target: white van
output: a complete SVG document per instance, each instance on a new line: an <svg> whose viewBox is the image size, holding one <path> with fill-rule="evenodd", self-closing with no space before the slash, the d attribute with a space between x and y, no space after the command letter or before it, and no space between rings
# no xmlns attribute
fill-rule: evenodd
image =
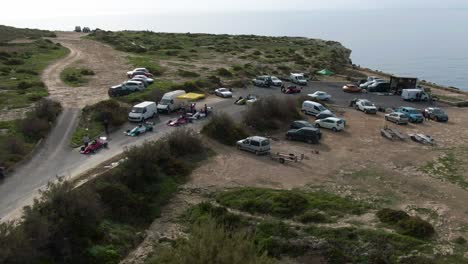
<svg viewBox="0 0 468 264"><path fill-rule="evenodd" d="M181 108L183 103L183 100L178 99L177 97L185 94L187 93L183 90L175 90L164 94L161 100L157 106L158 112L165 112L170 113Z"/></svg>
<svg viewBox="0 0 468 264"><path fill-rule="evenodd" d="M302 85L307 85L307 79L305 78L303 73L291 73L290 76L290 81L295 84Z"/></svg>
<svg viewBox="0 0 468 264"><path fill-rule="evenodd" d="M326 108L321 104L313 101L304 101L302 105L301 111L306 114L316 116L321 113L327 113L332 114L331 111Z"/></svg>
<svg viewBox="0 0 468 264"><path fill-rule="evenodd" d="M403 89L402 91L401 98L402 96L403 100L410 101L428 101L429 99L429 95L421 89Z"/></svg>
<svg viewBox="0 0 468 264"><path fill-rule="evenodd" d="M157 106L155 102L145 101L134 106L128 116L128 120L131 122L141 122L145 120L153 117L157 115Z"/></svg>

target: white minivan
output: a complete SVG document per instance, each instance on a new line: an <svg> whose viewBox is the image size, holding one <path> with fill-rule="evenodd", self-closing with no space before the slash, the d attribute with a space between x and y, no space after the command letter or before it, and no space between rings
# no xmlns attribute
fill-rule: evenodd
<svg viewBox="0 0 468 264"><path fill-rule="evenodd" d="M291 82L302 86L303 85L307 85L307 79L305 78L303 73L291 73L290 76L290 80Z"/></svg>
<svg viewBox="0 0 468 264"><path fill-rule="evenodd" d="M157 106L155 102L147 101L145 101L134 106L128 116L128 120L131 122L142 122L147 119L154 117L157 115Z"/></svg>
<svg viewBox="0 0 468 264"><path fill-rule="evenodd" d="M157 106L158 112L163 112L170 113L181 108L184 100L178 99L178 97L187 93L183 90L176 90L164 94L161 100Z"/></svg>
<svg viewBox="0 0 468 264"><path fill-rule="evenodd" d="M410 101L428 101L430 97L429 96L426 92L421 89L403 89L402 92L401 96L403 100Z"/></svg>
<svg viewBox="0 0 468 264"><path fill-rule="evenodd" d="M239 150L244 150L252 152L256 154L256 155L265 154L270 152L270 142L268 138L266 138L258 136L254 136L241 140L237 141L237 146Z"/></svg>
<svg viewBox="0 0 468 264"><path fill-rule="evenodd" d="M321 113L333 114L331 112L331 111L326 108L321 104L317 102L311 101L304 101L302 105L301 111L305 114L316 116Z"/></svg>

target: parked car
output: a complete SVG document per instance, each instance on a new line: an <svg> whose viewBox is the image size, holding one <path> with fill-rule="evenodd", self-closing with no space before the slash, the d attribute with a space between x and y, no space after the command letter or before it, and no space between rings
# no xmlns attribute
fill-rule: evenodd
<svg viewBox="0 0 468 264"><path fill-rule="evenodd" d="M290 86L286 87L288 88L283 87L281 88L281 92L285 94L292 94L301 93L302 89L302 87L300 88L294 85Z"/></svg>
<svg viewBox="0 0 468 264"><path fill-rule="evenodd" d="M93 154L97 152L99 150L103 148L107 148L108 146L108 142L106 137L101 137L97 139L92 141L88 146L82 146L80 150L80 153L83 154Z"/></svg>
<svg viewBox="0 0 468 264"><path fill-rule="evenodd" d="M269 153L271 149L270 147L270 143L269 139L263 137L257 136L252 136L254 137L249 137L245 139L237 141L237 146L239 150L246 150L254 153L257 155L263 154L265 153Z"/></svg>
<svg viewBox="0 0 468 264"><path fill-rule="evenodd" d="M367 92L375 92L386 93L390 91L390 83L386 82L377 82L379 83L375 83L369 86L368 85Z"/></svg>
<svg viewBox="0 0 468 264"><path fill-rule="evenodd" d="M290 126L290 129L297 129L305 127L316 127L307 121L303 120L295 120L297 121L293 121Z"/></svg>
<svg viewBox="0 0 468 264"><path fill-rule="evenodd" d="M424 118L421 112L421 111L418 110L412 107L401 107L399 108L394 111L399 112L406 114L408 117L410 122L415 123L422 123L424 120Z"/></svg>
<svg viewBox="0 0 468 264"><path fill-rule="evenodd" d="M127 72L127 75L129 78L133 77L135 72L148 73L149 73L149 70L145 68L135 68L134 70L130 71ZM146 74L141 74L144 75Z"/></svg>
<svg viewBox="0 0 468 264"><path fill-rule="evenodd" d="M344 120L341 119L336 117L328 117L324 119L319 119L315 121L315 126L318 128L325 128L330 129L335 132L340 131L344 129L345 124Z"/></svg>
<svg viewBox="0 0 468 264"><path fill-rule="evenodd" d="M362 88L361 88L354 84L347 84L342 87L343 92L354 93L358 93L362 92Z"/></svg>
<svg viewBox="0 0 468 264"><path fill-rule="evenodd" d="M179 99L178 97L182 95L185 95L187 93L183 90L176 90L164 94L157 106L158 113L159 112L163 112L170 113L177 110L181 108L183 104L183 100Z"/></svg>
<svg viewBox="0 0 468 264"><path fill-rule="evenodd" d="M440 108L433 107L429 107L424 110L423 115L430 119L440 122L447 122L449 119L447 114Z"/></svg>
<svg viewBox="0 0 468 264"><path fill-rule="evenodd" d="M331 95L328 94L328 93L321 91L317 91L311 94L308 94L308 96L312 98L317 100L326 101L331 99Z"/></svg>
<svg viewBox="0 0 468 264"><path fill-rule="evenodd" d="M134 106L128 115L128 120L132 122L141 122L147 119L155 117L157 114L157 106L155 102L145 101Z"/></svg>
<svg viewBox="0 0 468 264"><path fill-rule="evenodd" d="M141 91L145 89L145 87L143 83L138 81L128 81L118 85L110 87L108 91L108 95L111 97L124 96L130 94L134 92Z"/></svg>
<svg viewBox="0 0 468 264"><path fill-rule="evenodd" d="M373 103L368 100L364 99L360 99L356 101L355 106L356 109L364 112L367 114L376 114L377 112L377 108Z"/></svg>
<svg viewBox="0 0 468 264"><path fill-rule="evenodd" d="M330 117L336 117L336 115L330 111L328 110L324 110L326 111L321 112L317 115L315 116L317 120L318 119L322 119Z"/></svg>
<svg viewBox="0 0 468 264"><path fill-rule="evenodd" d="M290 76L290 81L295 84L297 84L303 86L307 85L307 79L305 78L303 73L291 73Z"/></svg>
<svg viewBox="0 0 468 264"><path fill-rule="evenodd" d="M140 78L145 79L147 83L151 84L154 83L154 79L149 77L145 75L134 75L133 79L134 78Z"/></svg>
<svg viewBox="0 0 468 264"><path fill-rule="evenodd" d="M406 114L399 112L393 112L385 115L385 120L388 121L393 122L400 125L404 125L408 124L409 120L408 116Z"/></svg>
<svg viewBox="0 0 468 264"><path fill-rule="evenodd" d="M281 87L283 83L279 78L275 76L271 76L271 81L273 86Z"/></svg>
<svg viewBox="0 0 468 264"><path fill-rule="evenodd" d="M228 98L233 96L233 94L229 89L225 88L220 88L215 90L215 95L220 96L218 97Z"/></svg>
<svg viewBox="0 0 468 264"><path fill-rule="evenodd" d="M143 83L144 87L146 88L151 84L146 80L148 79L141 78L137 76L133 77L130 81L137 81Z"/></svg>
<svg viewBox="0 0 468 264"><path fill-rule="evenodd" d="M331 115L331 111L330 111L321 104L317 102L311 101L304 101L302 105L301 111L305 114L311 115L315 116L321 113L330 113Z"/></svg>
<svg viewBox="0 0 468 264"><path fill-rule="evenodd" d="M289 140L296 140L306 142L310 144L318 144L320 139L321 139L321 133L319 128L311 127L306 126L308 127L304 127L297 129L293 129L289 130L286 134L286 138Z"/></svg>
<svg viewBox="0 0 468 264"><path fill-rule="evenodd" d="M136 91L134 90L130 90L130 88L126 86L120 85L116 85L118 86L113 86L108 89L108 94L111 98L112 97L124 96L132 93Z"/></svg>
<svg viewBox="0 0 468 264"><path fill-rule="evenodd" d="M408 101L428 101L430 97L426 92L421 89L403 89L402 92L401 96L403 100Z"/></svg>
<svg viewBox="0 0 468 264"><path fill-rule="evenodd" d="M269 86L274 84L273 83L272 77L265 75L263 76L259 76L252 80L253 85L261 87L271 87Z"/></svg>
<svg viewBox="0 0 468 264"><path fill-rule="evenodd" d="M152 78L153 76L152 74L148 72L136 71L134 72L130 75L127 77L132 78L138 75L143 75L147 77Z"/></svg>
<svg viewBox="0 0 468 264"><path fill-rule="evenodd" d="M359 87L363 89L367 89L370 86L374 84L379 83L386 82L386 81L382 79L376 78L377 79L369 80L366 82L360 85Z"/></svg>
<svg viewBox="0 0 468 264"><path fill-rule="evenodd" d="M125 132L125 135L133 137L136 137L147 132L152 132L153 130L153 124L149 123L144 123L146 124L140 124L132 129Z"/></svg>

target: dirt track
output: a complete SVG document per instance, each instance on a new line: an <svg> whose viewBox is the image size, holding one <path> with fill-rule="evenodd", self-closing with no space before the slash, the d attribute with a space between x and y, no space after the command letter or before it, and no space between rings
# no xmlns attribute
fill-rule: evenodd
<svg viewBox="0 0 468 264"><path fill-rule="evenodd" d="M51 98L61 102L63 107L70 108L82 108L87 105L96 103L108 98L107 91L109 86L118 84L125 80L125 73L131 68L126 62L125 55L104 44L83 38L81 33L59 32L56 37L51 40L61 43L64 46L70 49L70 54L64 59L48 67L43 73L42 78L48 87ZM60 73L69 66L80 67L84 67L93 70L96 74L91 78L89 83L82 87L67 87L60 79Z"/></svg>

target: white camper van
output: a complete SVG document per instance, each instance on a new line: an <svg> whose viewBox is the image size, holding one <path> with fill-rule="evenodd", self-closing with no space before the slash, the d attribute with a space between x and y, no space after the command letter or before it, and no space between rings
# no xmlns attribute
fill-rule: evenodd
<svg viewBox="0 0 468 264"><path fill-rule="evenodd" d="M153 117L157 115L157 106L155 102L145 101L134 106L128 116L128 120L131 122L141 122L145 120Z"/></svg>
<svg viewBox="0 0 468 264"><path fill-rule="evenodd" d="M427 101L429 100L429 96L426 92L421 89L403 89L402 91L401 98L402 96L403 100L410 101Z"/></svg>
<svg viewBox="0 0 468 264"><path fill-rule="evenodd" d="M185 94L187 93L183 90L175 90L164 94L161 100L157 106L158 112L163 112L170 113L181 108L183 103L183 100L178 99L177 97Z"/></svg>

